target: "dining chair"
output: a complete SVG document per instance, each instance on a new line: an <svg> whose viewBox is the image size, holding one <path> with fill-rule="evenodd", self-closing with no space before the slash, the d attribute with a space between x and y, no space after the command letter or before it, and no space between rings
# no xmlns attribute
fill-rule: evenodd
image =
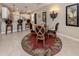
<svg viewBox="0 0 79 59"><path fill-rule="evenodd" d="M7 19L5 20L6 26L6 33L5 31L6 35L10 27L11 33L12 33L13 31L13 27L12 20Z"/></svg>
<svg viewBox="0 0 79 59"><path fill-rule="evenodd" d="M42 26L38 25L37 27L36 25L35 32L37 34L36 39L36 48L37 46L37 45L40 39L41 40L43 41L43 45L45 48L45 28Z"/></svg>
<svg viewBox="0 0 79 59"><path fill-rule="evenodd" d="M56 23L55 28L54 30L50 30L49 28L48 33L48 35L53 35L51 36L56 37L56 34L58 30L59 24L60 23Z"/></svg>
<svg viewBox="0 0 79 59"><path fill-rule="evenodd" d="M22 25L23 21L24 20L20 19L16 22L18 22L17 26L17 30L18 32L21 26L21 31L23 31L23 23Z"/></svg>

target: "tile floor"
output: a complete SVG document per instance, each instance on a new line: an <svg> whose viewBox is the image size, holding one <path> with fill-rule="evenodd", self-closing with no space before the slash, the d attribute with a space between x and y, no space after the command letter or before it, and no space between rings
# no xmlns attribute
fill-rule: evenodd
<svg viewBox="0 0 79 59"><path fill-rule="evenodd" d="M6 34L8 35L3 34L1 35L0 33L0 56L31 56L23 50L21 46L21 41L25 35L27 35L29 32L29 30L26 31L13 33ZM79 42L66 38L62 37L59 35L57 35L61 38L63 45L62 50L57 54L54 56L79 56Z"/></svg>

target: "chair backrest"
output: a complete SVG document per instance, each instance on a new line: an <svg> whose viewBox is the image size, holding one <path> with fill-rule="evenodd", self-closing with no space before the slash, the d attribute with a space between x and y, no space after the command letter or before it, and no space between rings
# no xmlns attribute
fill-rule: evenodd
<svg viewBox="0 0 79 59"><path fill-rule="evenodd" d="M54 29L55 33L58 29L59 23L56 23L55 27L55 31Z"/></svg>
<svg viewBox="0 0 79 59"><path fill-rule="evenodd" d="M41 35L40 36L45 34L45 28L42 26L38 26L40 25L36 26L36 27L35 31L37 35Z"/></svg>
<svg viewBox="0 0 79 59"><path fill-rule="evenodd" d="M6 18L5 23L8 25L12 24L12 20L7 19Z"/></svg>
<svg viewBox="0 0 79 59"><path fill-rule="evenodd" d="M27 23L30 23L32 21L29 19L27 19Z"/></svg>
<svg viewBox="0 0 79 59"><path fill-rule="evenodd" d="M19 24L22 24L23 22L22 18L21 20L20 18L18 21Z"/></svg>

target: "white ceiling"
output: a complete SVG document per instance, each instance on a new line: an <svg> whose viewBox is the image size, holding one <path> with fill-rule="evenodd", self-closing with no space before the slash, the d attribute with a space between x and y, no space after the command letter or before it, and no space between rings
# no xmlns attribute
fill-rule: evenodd
<svg viewBox="0 0 79 59"><path fill-rule="evenodd" d="M15 6L15 7L19 9L21 11L33 12L35 10L41 7L48 5L50 3L3 3L3 5L4 5L11 8L12 8L14 4Z"/></svg>

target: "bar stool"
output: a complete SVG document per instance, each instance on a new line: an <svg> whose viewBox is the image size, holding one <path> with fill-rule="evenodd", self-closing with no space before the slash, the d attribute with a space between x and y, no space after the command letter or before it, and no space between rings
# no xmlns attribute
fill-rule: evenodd
<svg viewBox="0 0 79 59"><path fill-rule="evenodd" d="M29 28L29 24L26 20L25 27L25 29Z"/></svg>
<svg viewBox="0 0 79 59"><path fill-rule="evenodd" d="M27 26L28 24L28 28L30 29L30 32L33 32L33 26L30 19L27 19L27 23L24 25Z"/></svg>
<svg viewBox="0 0 79 59"><path fill-rule="evenodd" d="M7 19L5 22L6 24L6 35L7 33L9 26L12 34L13 30L12 20Z"/></svg>
<svg viewBox="0 0 79 59"><path fill-rule="evenodd" d="M16 22L18 22L17 26L17 30L18 32L21 26L21 31L23 31L23 24L22 26L23 21L24 20L20 19Z"/></svg>

